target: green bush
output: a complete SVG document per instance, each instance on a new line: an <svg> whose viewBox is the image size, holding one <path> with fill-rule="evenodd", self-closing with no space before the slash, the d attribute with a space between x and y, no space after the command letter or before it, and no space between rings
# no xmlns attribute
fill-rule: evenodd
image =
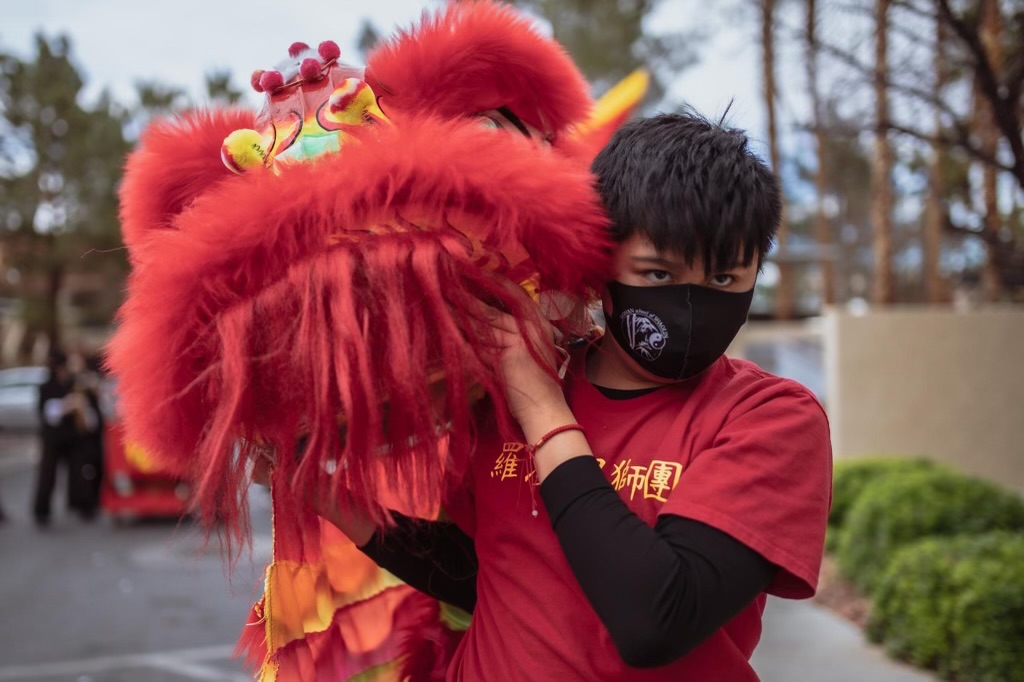
<svg viewBox="0 0 1024 682"><path fill-rule="evenodd" d="M867 635L874 641L884 643L891 654L920 666L938 669L944 676L968 682L1019 682L1024 680L1024 567L1024 533L993 532L975 536L964 535L951 538L929 538L912 544L898 551L879 580L874 595Z"/></svg>
<svg viewBox="0 0 1024 682"><path fill-rule="evenodd" d="M864 490L850 510L839 542L838 561L841 572L870 595L896 550L917 540L932 536L951 536L961 534L974 534L997 530L1024 530L1024 499L989 483L938 468L933 470L912 471L902 475L882 478Z"/></svg>
<svg viewBox="0 0 1024 682"><path fill-rule="evenodd" d="M942 669L945 673L958 679L974 682L1024 682L1024 536L1018 536L1014 541L1005 544L1000 555L987 560L966 561L957 566L953 580L956 597L951 615L953 647L951 661Z"/></svg>
<svg viewBox="0 0 1024 682"><path fill-rule="evenodd" d="M953 566L961 559L962 549L958 543L950 543L947 538L922 540L898 551L880 578L874 592L867 631L870 641L884 644L891 655L923 667L936 667L943 652L949 650L951 635L947 625L950 618L941 611L950 609L948 595Z"/></svg>
<svg viewBox="0 0 1024 682"><path fill-rule="evenodd" d="M864 490L875 481L885 477L904 474L912 471L929 470L940 468L934 462L921 458L885 457L872 457L862 459L838 461L835 465L833 475L833 494L826 541L826 549L831 552L838 549L840 535L849 511Z"/></svg>

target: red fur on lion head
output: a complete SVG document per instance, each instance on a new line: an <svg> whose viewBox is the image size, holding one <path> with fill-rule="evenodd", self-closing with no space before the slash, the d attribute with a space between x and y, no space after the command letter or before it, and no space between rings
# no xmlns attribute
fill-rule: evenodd
<svg viewBox="0 0 1024 682"><path fill-rule="evenodd" d="M505 106L525 121L557 139L588 116L592 105L588 85L570 57L558 43L540 34L528 20L508 7L490 2L473 1L453 3L435 14L425 13L420 24L377 47L368 58L366 76L385 112L427 112L451 119Z"/></svg>
<svg viewBox="0 0 1024 682"><path fill-rule="evenodd" d="M152 125L129 160L121 196L124 235L135 267L109 358L120 385L127 434L170 468L194 477L205 518L223 520L229 530L245 533L245 475L237 447L268 447L278 453L277 468L300 495L329 486L371 501L382 488L437 503L443 471L462 471L472 448L472 403L482 392L491 396L503 426L507 426L501 370L481 301L524 320L536 318L532 303L512 294L509 284L539 288L581 302L608 278L610 265L606 220L586 163L557 144L554 149L520 136L481 128L471 118L479 111L506 106L522 118L556 136L584 118L590 105L584 81L562 49L509 9L489 2L454 4L373 52L366 76L394 120L358 129L341 149L308 161L287 160L235 175L221 163L221 142L236 129L254 126L255 116L237 111L195 113ZM293 507L276 495L284 512L299 514L299 496ZM301 461L292 456L300 438L307 444Z"/></svg>

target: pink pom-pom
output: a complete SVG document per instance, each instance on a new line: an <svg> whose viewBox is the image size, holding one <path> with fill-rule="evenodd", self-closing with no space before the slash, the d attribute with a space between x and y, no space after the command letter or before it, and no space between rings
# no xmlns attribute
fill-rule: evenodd
<svg viewBox="0 0 1024 682"><path fill-rule="evenodd" d="M290 45L288 49L288 53L290 57L295 58L303 52L309 49L309 47L306 43L302 42L295 42Z"/></svg>
<svg viewBox="0 0 1024 682"><path fill-rule="evenodd" d="M327 40L320 43L318 47L318 52L321 58L326 63L338 59L340 56L340 47L333 41Z"/></svg>
<svg viewBox="0 0 1024 682"><path fill-rule="evenodd" d="M257 92L264 93L264 88L261 84L261 79L264 73L264 70L257 70L252 73L250 80L251 87Z"/></svg>
<svg viewBox="0 0 1024 682"><path fill-rule="evenodd" d="M259 83L264 91L271 92L284 85L283 75L279 71L273 70L271 71L265 71L261 74Z"/></svg>
<svg viewBox="0 0 1024 682"><path fill-rule="evenodd" d="M303 79L308 80L318 80L321 76L321 63L316 59L311 57L303 60L299 70Z"/></svg>

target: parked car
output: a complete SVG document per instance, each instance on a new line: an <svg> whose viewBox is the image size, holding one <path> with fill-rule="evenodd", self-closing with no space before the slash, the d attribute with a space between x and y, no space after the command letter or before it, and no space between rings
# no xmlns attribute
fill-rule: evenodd
<svg viewBox="0 0 1024 682"><path fill-rule="evenodd" d="M38 411L39 387L47 380L49 371L46 367L36 366L26 366L0 370L0 430L37 430L40 424Z"/></svg>

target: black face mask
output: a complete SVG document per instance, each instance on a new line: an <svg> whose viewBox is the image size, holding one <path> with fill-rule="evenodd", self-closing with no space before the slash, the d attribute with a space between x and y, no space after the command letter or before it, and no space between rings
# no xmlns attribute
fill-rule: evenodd
<svg viewBox="0 0 1024 682"><path fill-rule="evenodd" d="M606 327L618 343L644 370L657 377L672 380L680 380L695 376L709 367L724 353L746 320L753 297L753 290L737 293L690 284L647 287L636 287L613 281L607 285L612 307Z"/></svg>

